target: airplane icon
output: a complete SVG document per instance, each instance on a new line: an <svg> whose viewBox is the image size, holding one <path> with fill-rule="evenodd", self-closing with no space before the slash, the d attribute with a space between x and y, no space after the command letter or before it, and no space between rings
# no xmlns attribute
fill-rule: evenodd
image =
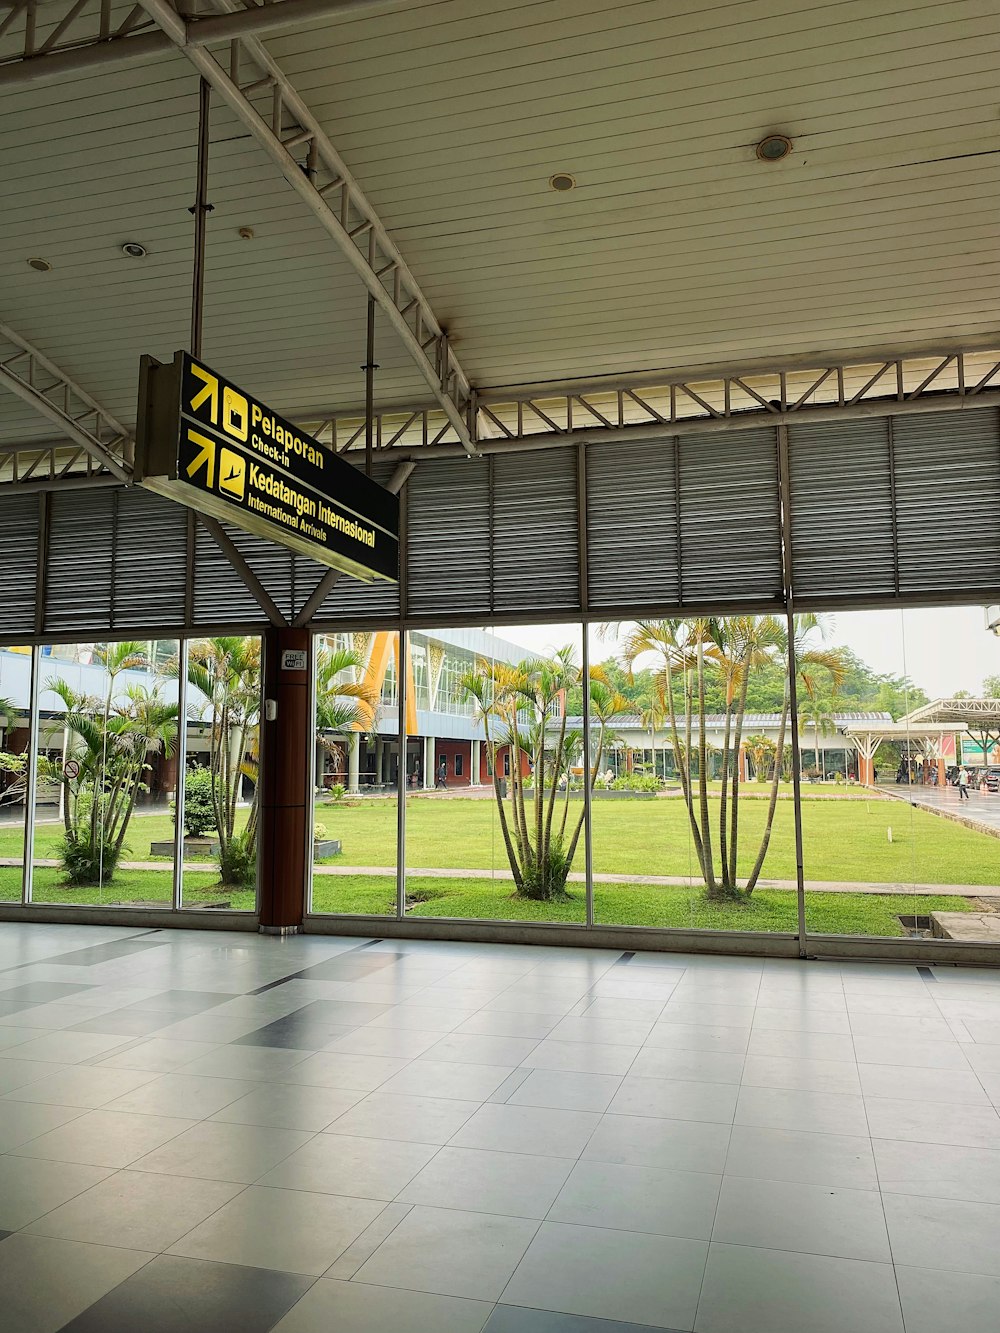
<svg viewBox="0 0 1000 1333"><path fill-rule="evenodd" d="M243 456L223 447L221 451L218 486L220 491L229 496L241 501L245 498L246 472L246 461Z"/></svg>

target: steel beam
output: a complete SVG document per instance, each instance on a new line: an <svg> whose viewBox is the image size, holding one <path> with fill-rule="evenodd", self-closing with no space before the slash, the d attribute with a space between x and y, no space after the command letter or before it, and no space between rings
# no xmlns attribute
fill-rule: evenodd
<svg viewBox="0 0 1000 1333"><path fill-rule="evenodd" d="M476 396L478 451L485 454L604 442L616 438L636 440L809 422L897 416L1000 405L1000 351L995 340L992 347L863 356L852 362L825 362L817 358L791 357L775 364L674 375L655 375L478 390ZM444 456L461 452L448 420L438 408L428 405L382 409L374 423L376 452L420 456ZM366 420L355 412L297 422L342 454L362 447Z"/></svg>
<svg viewBox="0 0 1000 1333"><path fill-rule="evenodd" d="M123 425L34 346L6 325L0 323L0 385L28 404L101 466L121 481L130 480L134 445L131 435Z"/></svg>
<svg viewBox="0 0 1000 1333"><path fill-rule="evenodd" d="M142 7L151 15L236 115L326 230L388 318L467 453L476 453L472 428L473 392L449 341L398 249L331 141L257 37L240 37L230 44L228 73L207 49L185 45L186 24L166 0L141 0ZM238 0L212 0L220 8L231 14Z"/></svg>
<svg viewBox="0 0 1000 1333"><path fill-rule="evenodd" d="M197 517L216 542L229 561L233 568L266 615L271 624L282 628L287 627L288 622L246 560L233 543L219 521L208 515L199 513Z"/></svg>
<svg viewBox="0 0 1000 1333"><path fill-rule="evenodd" d="M19 30L21 52L0 61L0 90L160 57L172 51L178 45L200 47L229 41L241 35L257 35L314 25L332 18L362 16L399 6L401 0L274 0L213 17L180 18L184 28L180 43L160 29L137 31L134 20L111 28L109 7L100 0L64 0L63 9L47 38L39 42L29 18L29 5L15 2L5 20L0 20L0 35Z"/></svg>

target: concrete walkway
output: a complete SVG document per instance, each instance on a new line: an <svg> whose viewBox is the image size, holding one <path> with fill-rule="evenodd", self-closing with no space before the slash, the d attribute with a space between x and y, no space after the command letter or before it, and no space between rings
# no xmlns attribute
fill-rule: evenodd
<svg viewBox="0 0 1000 1333"><path fill-rule="evenodd" d="M937 787L886 783L879 785L876 790L896 799L964 824L978 831L1000 837L1000 793L982 793L977 789L970 789L969 800L961 800L957 789L951 786Z"/></svg>

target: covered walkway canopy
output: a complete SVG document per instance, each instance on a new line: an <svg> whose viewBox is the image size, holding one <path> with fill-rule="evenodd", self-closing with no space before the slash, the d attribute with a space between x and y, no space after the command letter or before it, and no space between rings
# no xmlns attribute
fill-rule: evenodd
<svg viewBox="0 0 1000 1333"><path fill-rule="evenodd" d="M913 710L895 722L856 722L840 729L859 751L859 779L868 786L874 783L874 764L880 744L887 741L918 745L927 759L937 761L939 783L944 781L944 770L949 757L954 762L958 755L956 739L969 734L978 741L985 759L994 745L1000 743L1000 699L956 697L936 700Z"/></svg>

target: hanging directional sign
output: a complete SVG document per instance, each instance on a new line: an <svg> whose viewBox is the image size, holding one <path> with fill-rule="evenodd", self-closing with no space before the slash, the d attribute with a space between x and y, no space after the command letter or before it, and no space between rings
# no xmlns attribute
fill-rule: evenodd
<svg viewBox="0 0 1000 1333"><path fill-rule="evenodd" d="M171 363L161 363L146 355L141 360L135 474L140 485L204 513L229 522L366 581L398 579L399 498L187 353L178 352Z"/></svg>

